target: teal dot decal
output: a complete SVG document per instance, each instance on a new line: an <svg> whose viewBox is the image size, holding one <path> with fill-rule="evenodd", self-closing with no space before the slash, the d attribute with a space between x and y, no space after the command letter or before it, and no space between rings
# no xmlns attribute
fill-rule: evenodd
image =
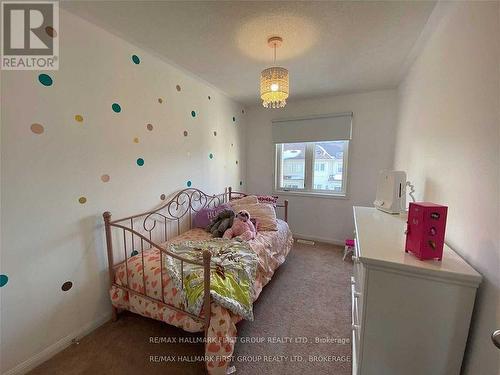
<svg viewBox="0 0 500 375"><path fill-rule="evenodd" d="M213 159L214 157L213 153L210 153L209 156L210 159Z"/></svg>
<svg viewBox="0 0 500 375"><path fill-rule="evenodd" d="M121 106L117 103L113 103L112 106L112 110L116 113L120 113L121 111Z"/></svg>
<svg viewBox="0 0 500 375"><path fill-rule="evenodd" d="M138 166L143 166L145 162L143 158L138 158L137 161L136 160Z"/></svg>
<svg viewBox="0 0 500 375"><path fill-rule="evenodd" d="M0 287L1 287L5 286L8 282L8 276L4 274L1 274L0 277Z"/></svg>
<svg viewBox="0 0 500 375"><path fill-rule="evenodd" d="M132 55L132 60L134 64L138 64L140 63L140 59L137 55L133 54L135 55Z"/></svg>
<svg viewBox="0 0 500 375"><path fill-rule="evenodd" d="M239 184L241 187L243 185L243 181L240 181Z"/></svg>
<svg viewBox="0 0 500 375"><path fill-rule="evenodd" d="M46 86L50 86L53 84L53 80L52 79L49 75L45 74L40 74L38 77L39 82L43 85Z"/></svg>
<svg viewBox="0 0 500 375"><path fill-rule="evenodd" d="M137 250L133 250L131 253L131 256L135 256L138 255L138 251Z"/></svg>
<svg viewBox="0 0 500 375"><path fill-rule="evenodd" d="M191 112L192 117L196 117L196 113L194 110L192 111Z"/></svg>
<svg viewBox="0 0 500 375"><path fill-rule="evenodd" d="M189 179L186 183L187 187L191 187L192 185L192 183Z"/></svg>
<svg viewBox="0 0 500 375"><path fill-rule="evenodd" d="M236 119L233 115L232 119L234 123L236 120Z"/></svg>

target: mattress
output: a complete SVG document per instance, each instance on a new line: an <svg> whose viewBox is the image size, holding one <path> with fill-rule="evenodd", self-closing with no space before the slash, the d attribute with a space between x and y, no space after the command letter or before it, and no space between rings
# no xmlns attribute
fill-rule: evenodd
<svg viewBox="0 0 500 375"><path fill-rule="evenodd" d="M164 269L162 278L160 266L160 254L158 249L144 250L144 262L140 254L131 257L126 264L122 263L115 267L115 283L126 287L128 273L128 288L138 292L143 293L152 298L161 300L162 288L160 282L163 283L164 301L181 309L185 308L183 299ZM271 279L276 269L283 263L291 248L293 243L292 235L287 223L278 219L278 230L259 232L255 238L248 243L258 256L258 264L253 293L253 301L257 299L263 288ZM211 316L205 352L207 367L210 374L225 374L229 357L232 355L236 338L236 323L242 319L212 301L211 310ZM115 307L125 309L144 316L159 320L191 332L204 331L203 323L196 321L184 313L175 311L143 297L114 286L110 290L111 301ZM188 231L163 244L166 247L172 243L179 243L185 241L196 241L210 238L211 234L199 228L195 228Z"/></svg>

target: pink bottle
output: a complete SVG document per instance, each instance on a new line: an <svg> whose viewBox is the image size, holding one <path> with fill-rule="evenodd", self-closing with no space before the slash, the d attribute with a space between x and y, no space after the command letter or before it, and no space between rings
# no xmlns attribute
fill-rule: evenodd
<svg viewBox="0 0 500 375"><path fill-rule="evenodd" d="M416 203L410 203L409 208L407 227L407 233L405 251L412 253L421 260L430 259L436 259L441 260L443 252L445 234L447 211L448 207L428 202L420 202Z"/></svg>

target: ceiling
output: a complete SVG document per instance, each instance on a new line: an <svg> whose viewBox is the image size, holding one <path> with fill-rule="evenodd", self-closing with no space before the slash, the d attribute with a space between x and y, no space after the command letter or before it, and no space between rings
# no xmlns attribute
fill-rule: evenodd
<svg viewBox="0 0 500 375"><path fill-rule="evenodd" d="M312 2L206 1L200 2L184 1L70 1L60 3L63 8L84 18L167 60L201 78L243 104L252 105L259 103L259 74L262 69L272 64L272 51L267 45L267 37L278 35L285 40L277 52L277 63L290 71L290 100L329 94L336 94L396 87L403 75L410 53L436 3L422 1Z"/></svg>

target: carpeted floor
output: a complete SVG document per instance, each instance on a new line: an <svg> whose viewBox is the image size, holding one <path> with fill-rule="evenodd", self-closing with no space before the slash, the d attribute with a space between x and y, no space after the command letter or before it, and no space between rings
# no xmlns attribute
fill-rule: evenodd
<svg viewBox="0 0 500 375"><path fill-rule="evenodd" d="M272 280L264 289L254 306L255 322L243 321L237 324L239 338L234 352L236 374L333 374L344 375L351 374L350 278L352 269L352 262L342 262L342 249L331 245L317 244L313 246L296 243L286 261L276 272ZM59 374L70 375L93 374L102 375L155 374L184 375L205 373L203 362L170 361L169 355L176 358L190 358L203 355L203 344L196 342L203 336L195 334L190 334L161 322L145 318L129 313L123 313L117 323L107 323L32 371L31 375ZM165 341L175 338L190 338L188 343L152 343L155 338Z"/></svg>

